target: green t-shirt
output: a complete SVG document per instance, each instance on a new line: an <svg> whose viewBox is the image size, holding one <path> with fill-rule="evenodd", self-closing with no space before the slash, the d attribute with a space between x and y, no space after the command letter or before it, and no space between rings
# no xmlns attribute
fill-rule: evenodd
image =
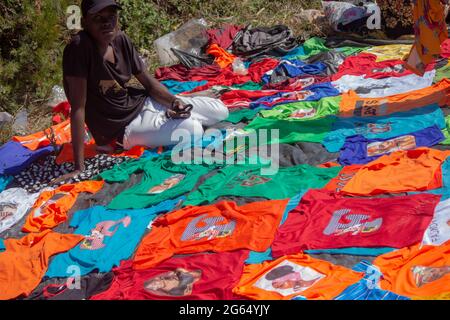
<svg viewBox="0 0 450 320"><path fill-rule="evenodd" d="M446 129L445 127L442 131L444 135L445 139L444 141L440 142L440 144L446 145L450 145L450 115L445 117Z"/></svg>
<svg viewBox="0 0 450 320"><path fill-rule="evenodd" d="M316 119L330 115L337 114L339 110L339 106L342 99L341 95L333 97L325 97L318 101L302 101L279 105L270 110L261 111L261 116L265 118L270 118L274 119L296 121L301 120L303 121Z"/></svg>
<svg viewBox="0 0 450 320"><path fill-rule="evenodd" d="M238 123L242 121L249 121L253 119L258 113L259 111L263 109L264 108L259 108L253 109L245 108L247 109L243 109L236 111L230 112L228 118L224 121L230 122L234 124Z"/></svg>
<svg viewBox="0 0 450 320"><path fill-rule="evenodd" d="M215 169L215 166L188 164L174 164L170 159L149 159L141 158L136 160L122 164L100 174L101 178L108 182L122 182L128 180L132 173L143 172L143 177L140 183L124 191L115 197L107 207L111 209L140 209L154 205L169 199L173 199L186 193L192 190L196 183L199 177Z"/></svg>
<svg viewBox="0 0 450 320"><path fill-rule="evenodd" d="M253 82L254 81L250 81L242 84L236 84L231 86L231 88L241 90L247 90L251 91L256 90L261 90L262 88L262 84Z"/></svg>
<svg viewBox="0 0 450 320"><path fill-rule="evenodd" d="M326 135L331 131L332 125L336 120L336 116L328 116L319 119L306 121L292 121L257 117L245 127L245 131L250 132L253 130L266 129L270 132L267 133L269 140L268 144L279 143L311 142L321 143ZM279 135L278 139L274 138L273 137L270 131L272 129L279 129Z"/></svg>
<svg viewBox="0 0 450 320"><path fill-rule="evenodd" d="M440 81L445 78L450 78L450 63L445 66L436 70L436 74L434 79L434 83L436 83Z"/></svg>
<svg viewBox="0 0 450 320"><path fill-rule="evenodd" d="M333 178L337 176L342 167L322 168L318 168L305 164L286 168L279 168L277 173L273 175L262 175L261 166L253 165L232 165L219 170L217 174L208 179L189 195L183 205L199 205L205 203L210 203L219 197L224 196L259 197L270 199L284 199L292 197L301 192L313 188L322 188Z"/></svg>

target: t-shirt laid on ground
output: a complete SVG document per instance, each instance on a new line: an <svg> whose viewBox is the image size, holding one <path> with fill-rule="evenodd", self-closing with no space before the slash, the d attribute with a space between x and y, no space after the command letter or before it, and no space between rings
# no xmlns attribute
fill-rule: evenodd
<svg viewBox="0 0 450 320"><path fill-rule="evenodd" d="M401 296L385 290L380 289L379 282L382 275L378 268L374 266L370 263L366 261L362 261L356 265L352 269L355 271L360 272L364 272L364 278L357 283L350 286L341 293L341 294L334 298L334 300L409 300L409 298Z"/></svg>
<svg viewBox="0 0 450 320"><path fill-rule="evenodd" d="M261 252L266 251L272 242L276 229L280 222L288 200L286 199L250 203L239 207L233 202L223 201L213 205L203 206L189 206L163 216L154 221L151 232L145 236L137 250L133 262L133 268L138 270L150 268L154 266L176 254L186 254L207 251L221 252L242 249L248 249Z"/></svg>
<svg viewBox="0 0 450 320"><path fill-rule="evenodd" d="M361 135L352 136L347 138L345 143L340 152L338 161L341 165L364 164L368 163L378 158L383 155L393 153L391 152L410 150L419 147L431 147L437 144L445 138L442 132L435 124L434 126L410 133L409 134L387 139L368 139Z"/></svg>
<svg viewBox="0 0 450 320"><path fill-rule="evenodd" d="M13 177L11 176L4 175L0 175L0 192L1 192L6 189L7 186L13 181Z"/></svg>
<svg viewBox="0 0 450 320"><path fill-rule="evenodd" d="M339 193L345 185L349 182L362 166L363 165L349 165L351 166L340 167L341 169L337 176L329 181L329 182L323 189L334 192Z"/></svg>
<svg viewBox="0 0 450 320"><path fill-rule="evenodd" d="M250 108L254 109L258 108L271 109L278 105L282 105L288 103L298 102L303 101L318 101L323 98L337 96L340 94L338 90L336 90L332 84L328 82L328 83L315 84L307 87L303 90L299 91L281 92L271 96L264 97L250 103Z"/></svg>
<svg viewBox="0 0 450 320"><path fill-rule="evenodd" d="M70 266L78 266L80 271L80 275L84 275L94 270L101 272L108 272L115 266L119 265L121 260L130 258L143 235L150 222L160 213L172 210L178 202L178 200L172 200L163 202L156 206L147 209L133 210L109 210L104 207L99 206L95 206L83 211L79 211L74 214L71 223L71 227L76 228L73 233L83 235L85 239L77 246L66 253L59 255L53 259L46 274L49 278L58 277L64 277L69 275Z"/></svg>
<svg viewBox="0 0 450 320"><path fill-rule="evenodd" d="M387 60L404 60L411 51L411 45L403 44L392 44L389 45L374 46L364 50L363 53L368 53L376 55L376 62L379 62Z"/></svg>
<svg viewBox="0 0 450 320"><path fill-rule="evenodd" d="M441 202L436 206L434 215L432 220L430 224L426 230L422 241L422 245L432 245L437 246L441 245L450 240L450 199Z"/></svg>
<svg viewBox="0 0 450 320"><path fill-rule="evenodd" d="M74 163L64 163L60 165L56 164L55 156L49 156L41 161L33 163L30 167L14 176L13 185L17 185L25 189L29 192L38 192L47 187L48 187L53 180L63 175L70 173L74 171ZM89 159L85 159L85 164L86 170L72 178L65 181L61 181L57 186L65 184L77 183L82 181L91 180L101 172L110 169L116 165L128 160L130 158L124 157L113 157L105 154L101 154Z"/></svg>
<svg viewBox="0 0 450 320"><path fill-rule="evenodd" d="M1 233L8 229L22 219L22 218L33 205L39 195L38 193L30 194L25 190L21 188L10 188L0 193L0 233Z"/></svg>
<svg viewBox="0 0 450 320"><path fill-rule="evenodd" d="M22 230L24 232L40 232L46 229L50 229L67 220L67 213L76 201L78 194L83 192L94 193L98 192L102 187L104 183L103 181L85 181L74 184L67 184L50 191L45 191L40 194L30 211Z"/></svg>
<svg viewBox="0 0 450 320"><path fill-rule="evenodd" d="M365 98L379 98L387 96L405 93L411 91L423 89L432 85L435 77L435 70L426 72L423 77L415 74L412 74L401 77L392 77L385 79L377 79L365 78L365 76L360 76L346 75L337 80L332 82L332 85L341 93L342 93L352 90L360 97Z"/></svg>
<svg viewBox="0 0 450 320"><path fill-rule="evenodd" d="M20 239L10 239L4 240L5 251L0 253L0 289L0 299L3 300L16 298L20 296L27 296L38 286L47 269L50 257L59 253L65 252L78 244L83 238L83 236L70 234L60 234L47 230L41 233L32 233Z"/></svg>
<svg viewBox="0 0 450 320"><path fill-rule="evenodd" d="M289 78L293 78L298 76L307 75L326 75L325 71L327 67L324 63L320 62L309 64L304 62L300 60L281 60L276 68L267 72L261 79L263 83L267 84L270 83L275 83L283 81Z"/></svg>
<svg viewBox="0 0 450 320"><path fill-rule="evenodd" d="M289 300L295 297L300 296L309 300L330 300L339 294L347 287L357 282L363 277L362 273L356 272L340 266L337 266L325 261L312 258L310 256L299 253L294 255L285 256L273 261L267 261L261 264L246 265L239 283L233 290L234 293L254 300Z"/></svg>
<svg viewBox="0 0 450 320"><path fill-rule="evenodd" d="M391 114L397 112L406 111L432 104L437 104L441 106L447 105L449 100L450 80L448 79L444 79L430 87L401 94L378 98L363 98L359 96L353 91L342 94L342 98L340 106L340 116L347 117L356 116L360 117L375 116L382 116Z"/></svg>
<svg viewBox="0 0 450 320"><path fill-rule="evenodd" d="M445 137L445 140L440 143L444 145L449 145L450 143L450 116L446 116L445 119L445 127L442 131Z"/></svg>
<svg viewBox="0 0 450 320"><path fill-rule="evenodd" d="M323 144L329 152L338 152L344 144L346 138L355 135L361 135L368 139L387 139L406 134L436 125L441 129L445 128L444 114L437 104L434 104L404 112L399 112L386 116L357 117L339 118L333 124L333 129L324 137Z"/></svg>
<svg viewBox="0 0 450 320"><path fill-rule="evenodd" d="M244 266L244 261L248 254L247 250L238 250L230 252L197 254L181 257L173 257L152 268L141 270L133 270L131 260L122 262L121 266L114 269L114 281L109 289L95 296L90 300L208 300L227 300L236 299L232 292L233 288L239 280Z"/></svg>
<svg viewBox="0 0 450 320"><path fill-rule="evenodd" d="M329 168L318 168L307 165L298 165L293 167L281 168L273 175L263 174L262 167L254 165L232 165L219 170L217 174L208 179L199 186L197 190L188 195L184 205L198 205L214 201L217 197L230 195L241 196L255 196L264 197L268 199L286 199L298 194L301 190L305 191L311 188L322 188L329 180L337 175L340 169L339 167Z"/></svg>
<svg viewBox="0 0 450 320"><path fill-rule="evenodd" d="M361 167L351 179L340 191L346 194L364 196L388 193L396 193L412 191L421 191L430 190L442 187L442 176L441 165L446 159L450 155L450 151L441 151L422 147L412 150L394 152L389 155L385 155Z"/></svg>
<svg viewBox="0 0 450 320"><path fill-rule="evenodd" d="M296 121L297 120L305 120L309 121L331 115L337 114L339 110L339 106L341 98L339 95L335 97L328 97L321 99L318 101L304 101L284 104L277 106L270 110L264 110L260 111L261 116L265 118Z"/></svg>
<svg viewBox="0 0 450 320"><path fill-rule="evenodd" d="M128 84L132 76L142 73L146 68L136 49L127 35L120 31L110 44L114 53L115 63L106 60L100 55L94 41L86 31L80 31L64 49L63 60L63 76L81 77L87 79L86 114L86 123L97 144L104 145L108 143L119 136L123 130L141 111L147 96L147 91L133 88Z"/></svg>
<svg viewBox="0 0 450 320"><path fill-rule="evenodd" d="M99 175L106 181L111 182L122 182L127 180L132 173L141 171L145 172L140 183L124 191L114 198L108 206L108 208L113 209L143 208L153 205L165 200L172 199L192 190L196 183L199 177L213 170L215 166L209 167L206 165L184 164L176 164L168 159L138 159L117 167L109 171L103 172Z"/></svg>
<svg viewBox="0 0 450 320"><path fill-rule="evenodd" d="M350 247L390 247L399 248L417 243L421 241L424 233L433 218L434 210L441 196L424 194L420 195L377 199L359 198L345 198L338 194L322 190L310 190L303 197L297 208L291 211L286 221L277 231L275 239L272 245L272 253L274 257L295 253L307 249L330 249Z"/></svg>
<svg viewBox="0 0 450 320"><path fill-rule="evenodd" d="M49 146L38 149L34 151L27 148L23 146L18 142L13 141L9 141L0 147L0 175L14 175L20 172L28 167L35 161L53 152L53 147Z"/></svg>
<svg viewBox="0 0 450 320"><path fill-rule="evenodd" d="M391 291L397 294L413 298L429 296L433 296L450 292L450 241L438 246L425 246L419 249L419 245L408 247L380 256L372 263L379 268L383 275L380 284L382 289Z"/></svg>

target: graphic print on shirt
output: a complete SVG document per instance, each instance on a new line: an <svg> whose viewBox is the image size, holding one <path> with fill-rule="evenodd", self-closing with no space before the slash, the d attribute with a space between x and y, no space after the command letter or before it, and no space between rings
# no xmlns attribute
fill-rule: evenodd
<svg viewBox="0 0 450 320"><path fill-rule="evenodd" d="M18 208L18 206L16 203L8 202L3 202L5 203L0 203L0 223L4 222L13 217L16 212Z"/></svg>
<svg viewBox="0 0 450 320"><path fill-rule="evenodd" d="M330 221L328 225L323 232L326 235L333 235L337 236L342 235L347 233L351 233L351 235L357 235L361 233L370 233L379 230L382 224L383 220L382 218L378 218L372 221L368 221L372 216L365 214L350 214L352 209L342 209L334 212Z"/></svg>
<svg viewBox="0 0 450 320"><path fill-rule="evenodd" d="M388 100L386 99L379 100L376 99L372 100L357 100L355 103L354 116L362 117L369 116L381 116L386 115L388 107Z"/></svg>
<svg viewBox="0 0 450 320"><path fill-rule="evenodd" d="M112 237L116 232L122 224L125 228L128 227L131 222L131 217L127 216L117 221L104 221L97 224L95 228L91 230L91 234L89 235L81 242L80 247L81 249L94 250L100 249L105 247L104 240L105 237Z"/></svg>
<svg viewBox="0 0 450 320"><path fill-rule="evenodd" d="M228 220L221 216L210 217L206 214L204 214L194 219L188 224L181 237L181 241L196 241L204 239L209 240L231 236L236 226L236 221L231 219L228 223Z"/></svg>
<svg viewBox="0 0 450 320"><path fill-rule="evenodd" d="M314 270L314 269L296 264L286 260L264 274L254 285L256 287L268 291L274 291L284 296L287 296L304 291L312 286L321 279L325 277L325 275Z"/></svg>
<svg viewBox="0 0 450 320"><path fill-rule="evenodd" d="M413 277L418 288L422 287L422 286L440 279L446 275L450 273L450 266L437 267L415 266L411 268L411 272L413 273Z"/></svg>
<svg viewBox="0 0 450 320"><path fill-rule="evenodd" d="M238 185L246 187L250 187L261 184L265 184L273 179L266 177L254 174L252 174L252 171L245 171L240 173L239 174L239 175L233 178L231 181L227 183L225 187L228 189L233 189Z"/></svg>
<svg viewBox="0 0 450 320"><path fill-rule="evenodd" d="M273 104L280 100L286 100L284 99L293 100L297 100L299 101L304 100L314 95L314 92L308 90L304 90L302 91L296 91L284 93L281 96L281 97L274 98L271 103L272 104Z"/></svg>
<svg viewBox="0 0 450 320"><path fill-rule="evenodd" d="M405 135L407 136L403 136L391 139L384 141L380 141L367 144L367 156L369 157L381 155L398 151L410 150L416 148L416 141L414 136L410 135Z"/></svg>
<svg viewBox="0 0 450 320"><path fill-rule="evenodd" d="M144 282L144 290L150 293L160 296L187 296L192 294L193 284L201 279L202 274L202 270L196 270L190 271L186 269L182 268L177 268L174 270L163 273L151 278Z"/></svg>
<svg viewBox="0 0 450 320"><path fill-rule="evenodd" d="M393 123L389 122L376 124L378 123L361 123L357 122L356 124L355 122L355 129L356 133L362 135L366 135L371 133L373 134L390 132L392 129L391 124Z"/></svg>
<svg viewBox="0 0 450 320"><path fill-rule="evenodd" d="M55 194L49 199L43 203L33 211L33 217L38 217L42 215L42 211L48 208L49 208L49 206L55 203L59 200L65 196L71 194L66 192L61 192Z"/></svg>
<svg viewBox="0 0 450 320"><path fill-rule="evenodd" d="M296 87L300 86L303 88L305 88L314 84L315 80L314 78L310 77L309 78L305 78L296 80L296 81L289 85L289 87Z"/></svg>
<svg viewBox="0 0 450 320"><path fill-rule="evenodd" d="M99 83L99 88L100 92L104 95L116 95L120 93L126 93L126 90L115 80L100 80Z"/></svg>
<svg viewBox="0 0 450 320"><path fill-rule="evenodd" d="M355 171L356 172L348 173L340 173L337 178L338 179L338 183L337 181L335 192L340 192L345 186L353 177L357 172Z"/></svg>
<svg viewBox="0 0 450 320"><path fill-rule="evenodd" d="M389 67L379 68L375 68L371 70L373 74L374 73L393 73L402 74L406 71L405 67L401 64L399 64L392 67L388 66Z"/></svg>
<svg viewBox="0 0 450 320"><path fill-rule="evenodd" d="M185 178L185 174L176 174L166 179L159 185L155 186L148 190L149 195L150 194L158 194L163 192L175 186Z"/></svg>
<svg viewBox="0 0 450 320"><path fill-rule="evenodd" d="M289 115L289 118L303 119L304 118L311 118L315 116L316 114L316 109L312 108L304 108L296 110Z"/></svg>

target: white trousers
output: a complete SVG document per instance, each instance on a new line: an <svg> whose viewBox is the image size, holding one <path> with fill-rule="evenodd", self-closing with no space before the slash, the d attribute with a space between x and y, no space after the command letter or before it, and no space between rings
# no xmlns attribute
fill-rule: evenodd
<svg viewBox="0 0 450 320"><path fill-rule="evenodd" d="M203 126L210 126L227 118L228 116L228 109L221 100L208 97L189 97L177 96L186 104L191 104L193 107L190 118L184 119L168 119L165 115L166 108L150 98L147 99L141 113L126 127L123 141L125 149L129 149L137 145L151 147L166 146L175 145L178 141L172 140L172 134L175 130L180 129L186 130L194 136L203 135Z"/></svg>

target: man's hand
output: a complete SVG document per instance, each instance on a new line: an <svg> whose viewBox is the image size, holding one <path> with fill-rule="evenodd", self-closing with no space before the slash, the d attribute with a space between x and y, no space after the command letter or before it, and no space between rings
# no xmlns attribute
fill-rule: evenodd
<svg viewBox="0 0 450 320"><path fill-rule="evenodd" d="M179 99L175 99L172 104L170 108L168 108L166 112L166 116L170 119L185 119L190 117L193 106L189 104L185 104Z"/></svg>
<svg viewBox="0 0 450 320"><path fill-rule="evenodd" d="M56 178L49 183L50 186L56 186L60 184L62 182L67 181L73 178L74 178L80 174L84 171L84 167L83 169L77 169L74 171Z"/></svg>

